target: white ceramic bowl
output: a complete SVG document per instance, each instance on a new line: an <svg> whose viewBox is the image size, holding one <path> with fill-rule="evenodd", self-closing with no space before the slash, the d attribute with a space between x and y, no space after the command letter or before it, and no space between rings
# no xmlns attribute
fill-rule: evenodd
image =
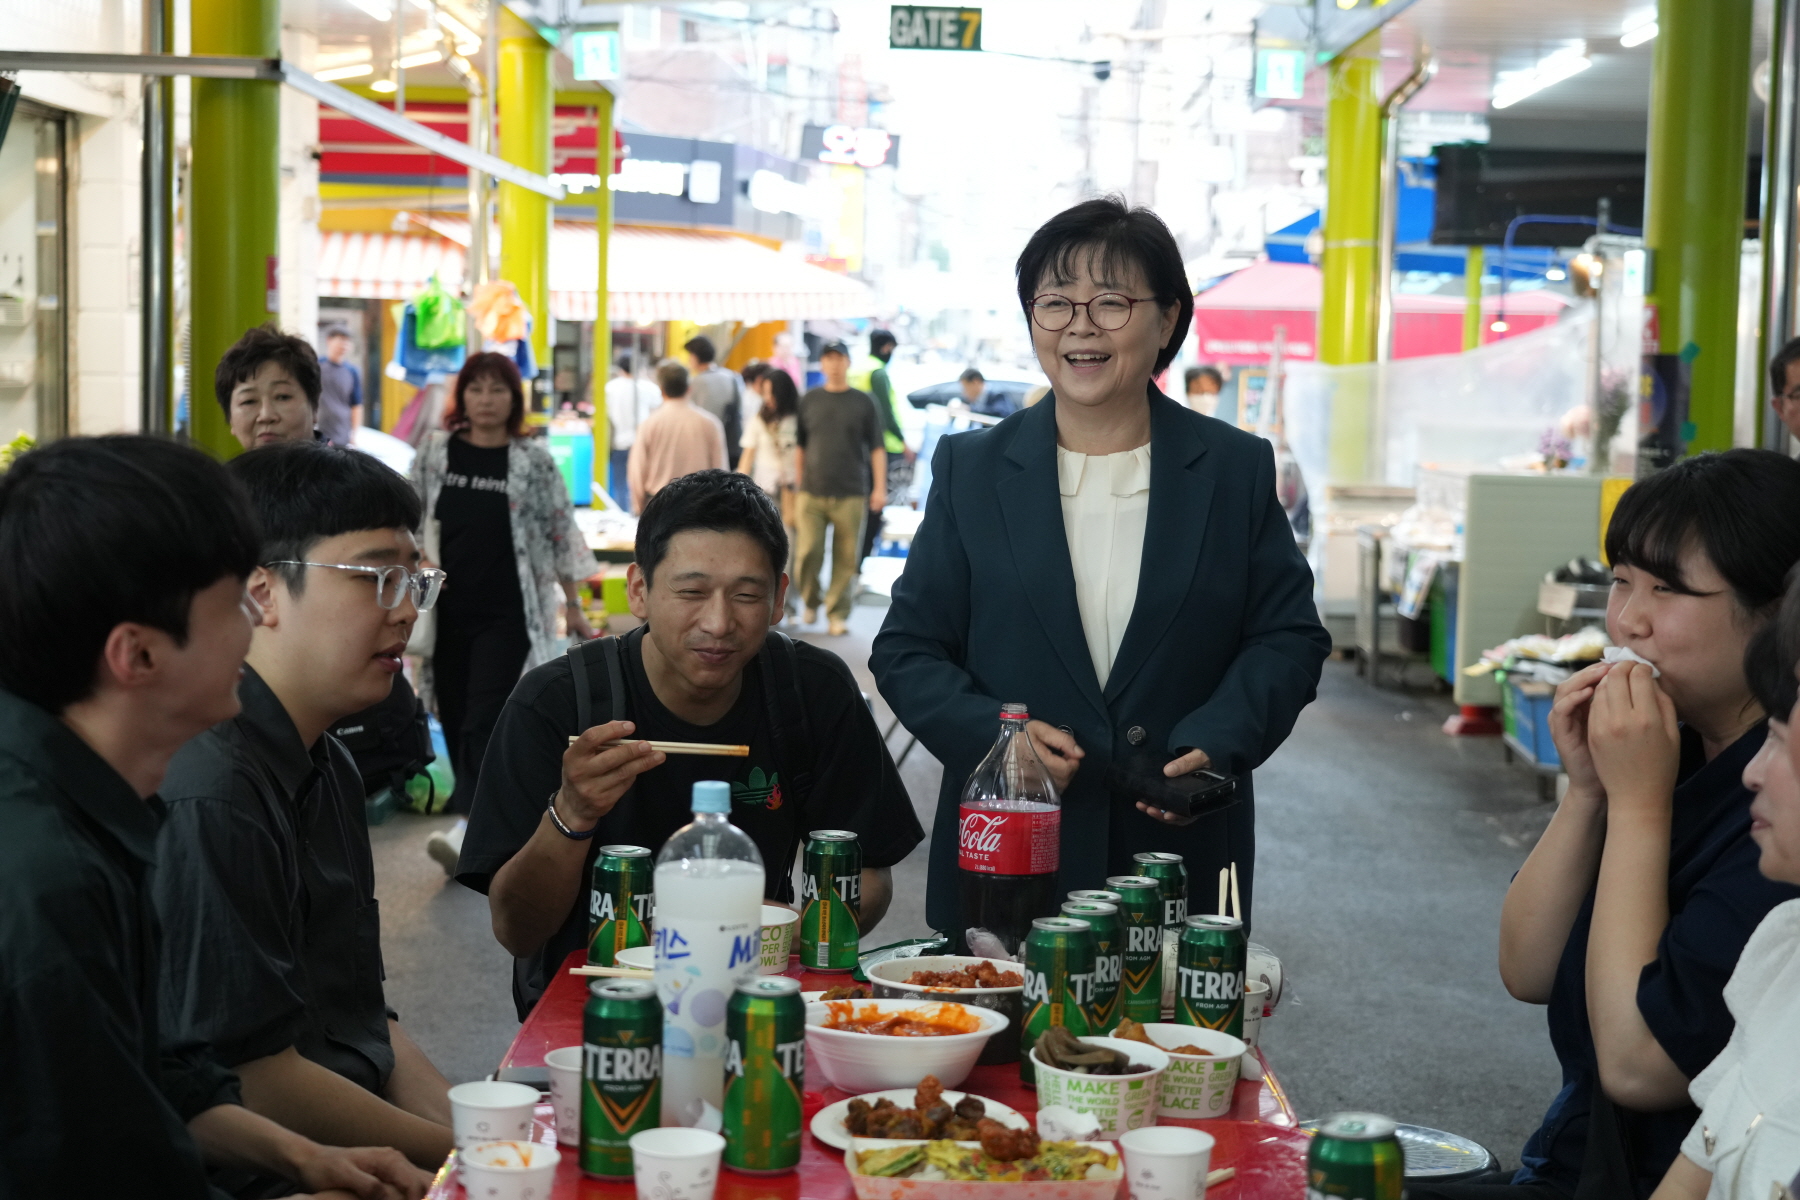
<svg viewBox="0 0 1800 1200"><path fill-rule="evenodd" d="M987 961L998 969L1022 975L1022 965L1012 961L965 956L924 956L912 958L893 959L868 967L867 973L875 998L924 999L951 1001L993 1009L1008 1017L1009 1025L988 1042L978 1061L983 1065L1016 1062L1019 1057L1019 1030L1022 1023L1022 985L1002 988L943 988L903 982L912 974L919 971L942 972L957 970Z"/></svg>
<svg viewBox="0 0 1800 1200"><path fill-rule="evenodd" d="M935 1075L945 1088L955 1088L966 1079L990 1037L1009 1026L1008 1017L990 1009L951 1003L894 999L810 1003L807 1007L806 1043L809 1063L817 1065L833 1085L852 1094L916 1086L927 1075ZM857 1017L872 1011L885 1015L902 1012L930 1012L946 1008L973 1015L981 1026L973 1032L922 1037L897 1037L823 1028L824 1024L838 1006L849 1006Z"/></svg>

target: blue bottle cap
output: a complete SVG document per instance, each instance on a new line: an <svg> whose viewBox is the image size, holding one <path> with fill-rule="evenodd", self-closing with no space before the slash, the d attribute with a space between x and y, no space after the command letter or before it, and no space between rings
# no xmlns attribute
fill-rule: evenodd
<svg viewBox="0 0 1800 1200"><path fill-rule="evenodd" d="M691 811L697 813L730 813L730 785L722 781L700 781L693 784Z"/></svg>

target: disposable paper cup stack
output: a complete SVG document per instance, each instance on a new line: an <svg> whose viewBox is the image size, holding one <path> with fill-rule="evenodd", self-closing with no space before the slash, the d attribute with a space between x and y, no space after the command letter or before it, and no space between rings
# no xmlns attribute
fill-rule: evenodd
<svg viewBox="0 0 1800 1200"><path fill-rule="evenodd" d="M717 1185L725 1139L719 1134L699 1129L675 1127L666 1127L639 1132L629 1139L638 1200L711 1200Z"/></svg>
<svg viewBox="0 0 1800 1200"><path fill-rule="evenodd" d="M1129 1131L1118 1140L1124 1159L1131 1200L1199 1200L1204 1194L1214 1140L1209 1133L1184 1127L1158 1126Z"/></svg>
<svg viewBox="0 0 1800 1200"><path fill-rule="evenodd" d="M1193 1045L1210 1052L1204 1056L1178 1054L1168 1050L1169 1066L1162 1079L1158 1115L1163 1117L1205 1119L1224 1116L1229 1112L1240 1073L1240 1061L1246 1049L1243 1041L1224 1033L1183 1024L1158 1023L1145 1025L1146 1034L1161 1047Z"/></svg>
<svg viewBox="0 0 1800 1200"><path fill-rule="evenodd" d="M540 1097L537 1089L523 1084L497 1081L476 1081L456 1085L447 1093L452 1107L454 1141L459 1151L483 1142L506 1141L530 1142L534 1112Z"/></svg>
<svg viewBox="0 0 1800 1200"><path fill-rule="evenodd" d="M583 1048L578 1045L552 1050L545 1055L545 1061L551 1072L551 1096L559 1145L580 1146L580 1116L582 1060Z"/></svg>
<svg viewBox="0 0 1800 1200"><path fill-rule="evenodd" d="M1140 1042L1109 1037L1090 1037L1081 1039L1084 1044L1107 1047L1127 1054L1131 1062L1151 1069L1132 1075L1095 1075L1062 1070L1046 1063L1034 1045L1032 1052L1039 1108L1060 1105L1093 1115L1099 1123L1098 1138L1105 1139L1155 1123L1162 1080L1172 1057L1156 1047Z"/></svg>
<svg viewBox="0 0 1800 1200"><path fill-rule="evenodd" d="M759 973L767 975L781 974L787 969L794 945L795 933L800 917L798 913L781 906L763 905L761 909L761 935Z"/></svg>

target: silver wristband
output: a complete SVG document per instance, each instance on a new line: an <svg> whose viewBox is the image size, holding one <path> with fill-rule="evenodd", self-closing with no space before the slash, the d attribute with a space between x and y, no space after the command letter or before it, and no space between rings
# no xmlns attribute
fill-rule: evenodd
<svg viewBox="0 0 1800 1200"><path fill-rule="evenodd" d="M598 829L598 823L592 828L584 832L577 832L570 829L560 817L555 808L555 800L560 791L551 793L547 806L547 812L554 826L562 836L571 840L587 840L594 837Z"/></svg>

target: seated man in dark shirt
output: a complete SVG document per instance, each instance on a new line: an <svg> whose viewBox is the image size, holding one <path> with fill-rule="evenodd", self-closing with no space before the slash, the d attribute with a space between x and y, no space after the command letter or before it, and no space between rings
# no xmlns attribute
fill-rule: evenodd
<svg viewBox="0 0 1800 1200"><path fill-rule="evenodd" d="M422 1195L430 1180L391 1150L329 1150L241 1107L236 1078L211 1060L204 1045L159 1037L157 988L160 935L148 894L162 805L155 794L171 757L194 734L237 711L236 683L255 620L243 583L256 562L257 534L241 492L221 467L195 450L147 438L66 439L21 457L0 478L0 826L0 1065L8 1097L0 1106L0 1196L76 1196L105 1191L158 1200L213 1198L205 1164L257 1168L318 1189L348 1189L368 1199Z"/></svg>
<svg viewBox="0 0 1800 1200"><path fill-rule="evenodd" d="M247 489L264 538L249 590L266 613L251 642L240 690L243 712L195 737L172 761L162 792L169 808L154 891L166 936L161 1015L172 1035L207 1042L241 1076L246 1105L315 1138L392 1146L423 1168L440 1165L452 1146L446 1082L385 1006L378 914L360 778L346 748L326 732L331 724L387 694L419 610L433 602L441 572L419 573L419 499L405 480L367 454L318 444L289 442L250 451L228 468Z"/></svg>
<svg viewBox="0 0 1800 1200"><path fill-rule="evenodd" d="M720 779L732 783L732 822L756 840L767 872L765 896L784 903L794 897L791 874L798 848L813 828L840 828L858 833L862 854L860 926L865 934L878 923L890 902L890 868L923 839L923 832L868 707L844 663L830 652L769 632L785 610L787 538L773 501L746 476L711 469L676 479L654 495L641 516L627 588L632 612L648 623L618 641L623 703L615 703L598 642L583 649L593 727L581 729L571 659L566 655L527 673L508 700L488 748L458 868L457 880L490 896L495 935L516 958L514 996L522 1019L568 954L586 942L591 865L601 844L624 843L656 849L689 819L692 784ZM665 756L640 739L749 745L748 758Z"/></svg>

